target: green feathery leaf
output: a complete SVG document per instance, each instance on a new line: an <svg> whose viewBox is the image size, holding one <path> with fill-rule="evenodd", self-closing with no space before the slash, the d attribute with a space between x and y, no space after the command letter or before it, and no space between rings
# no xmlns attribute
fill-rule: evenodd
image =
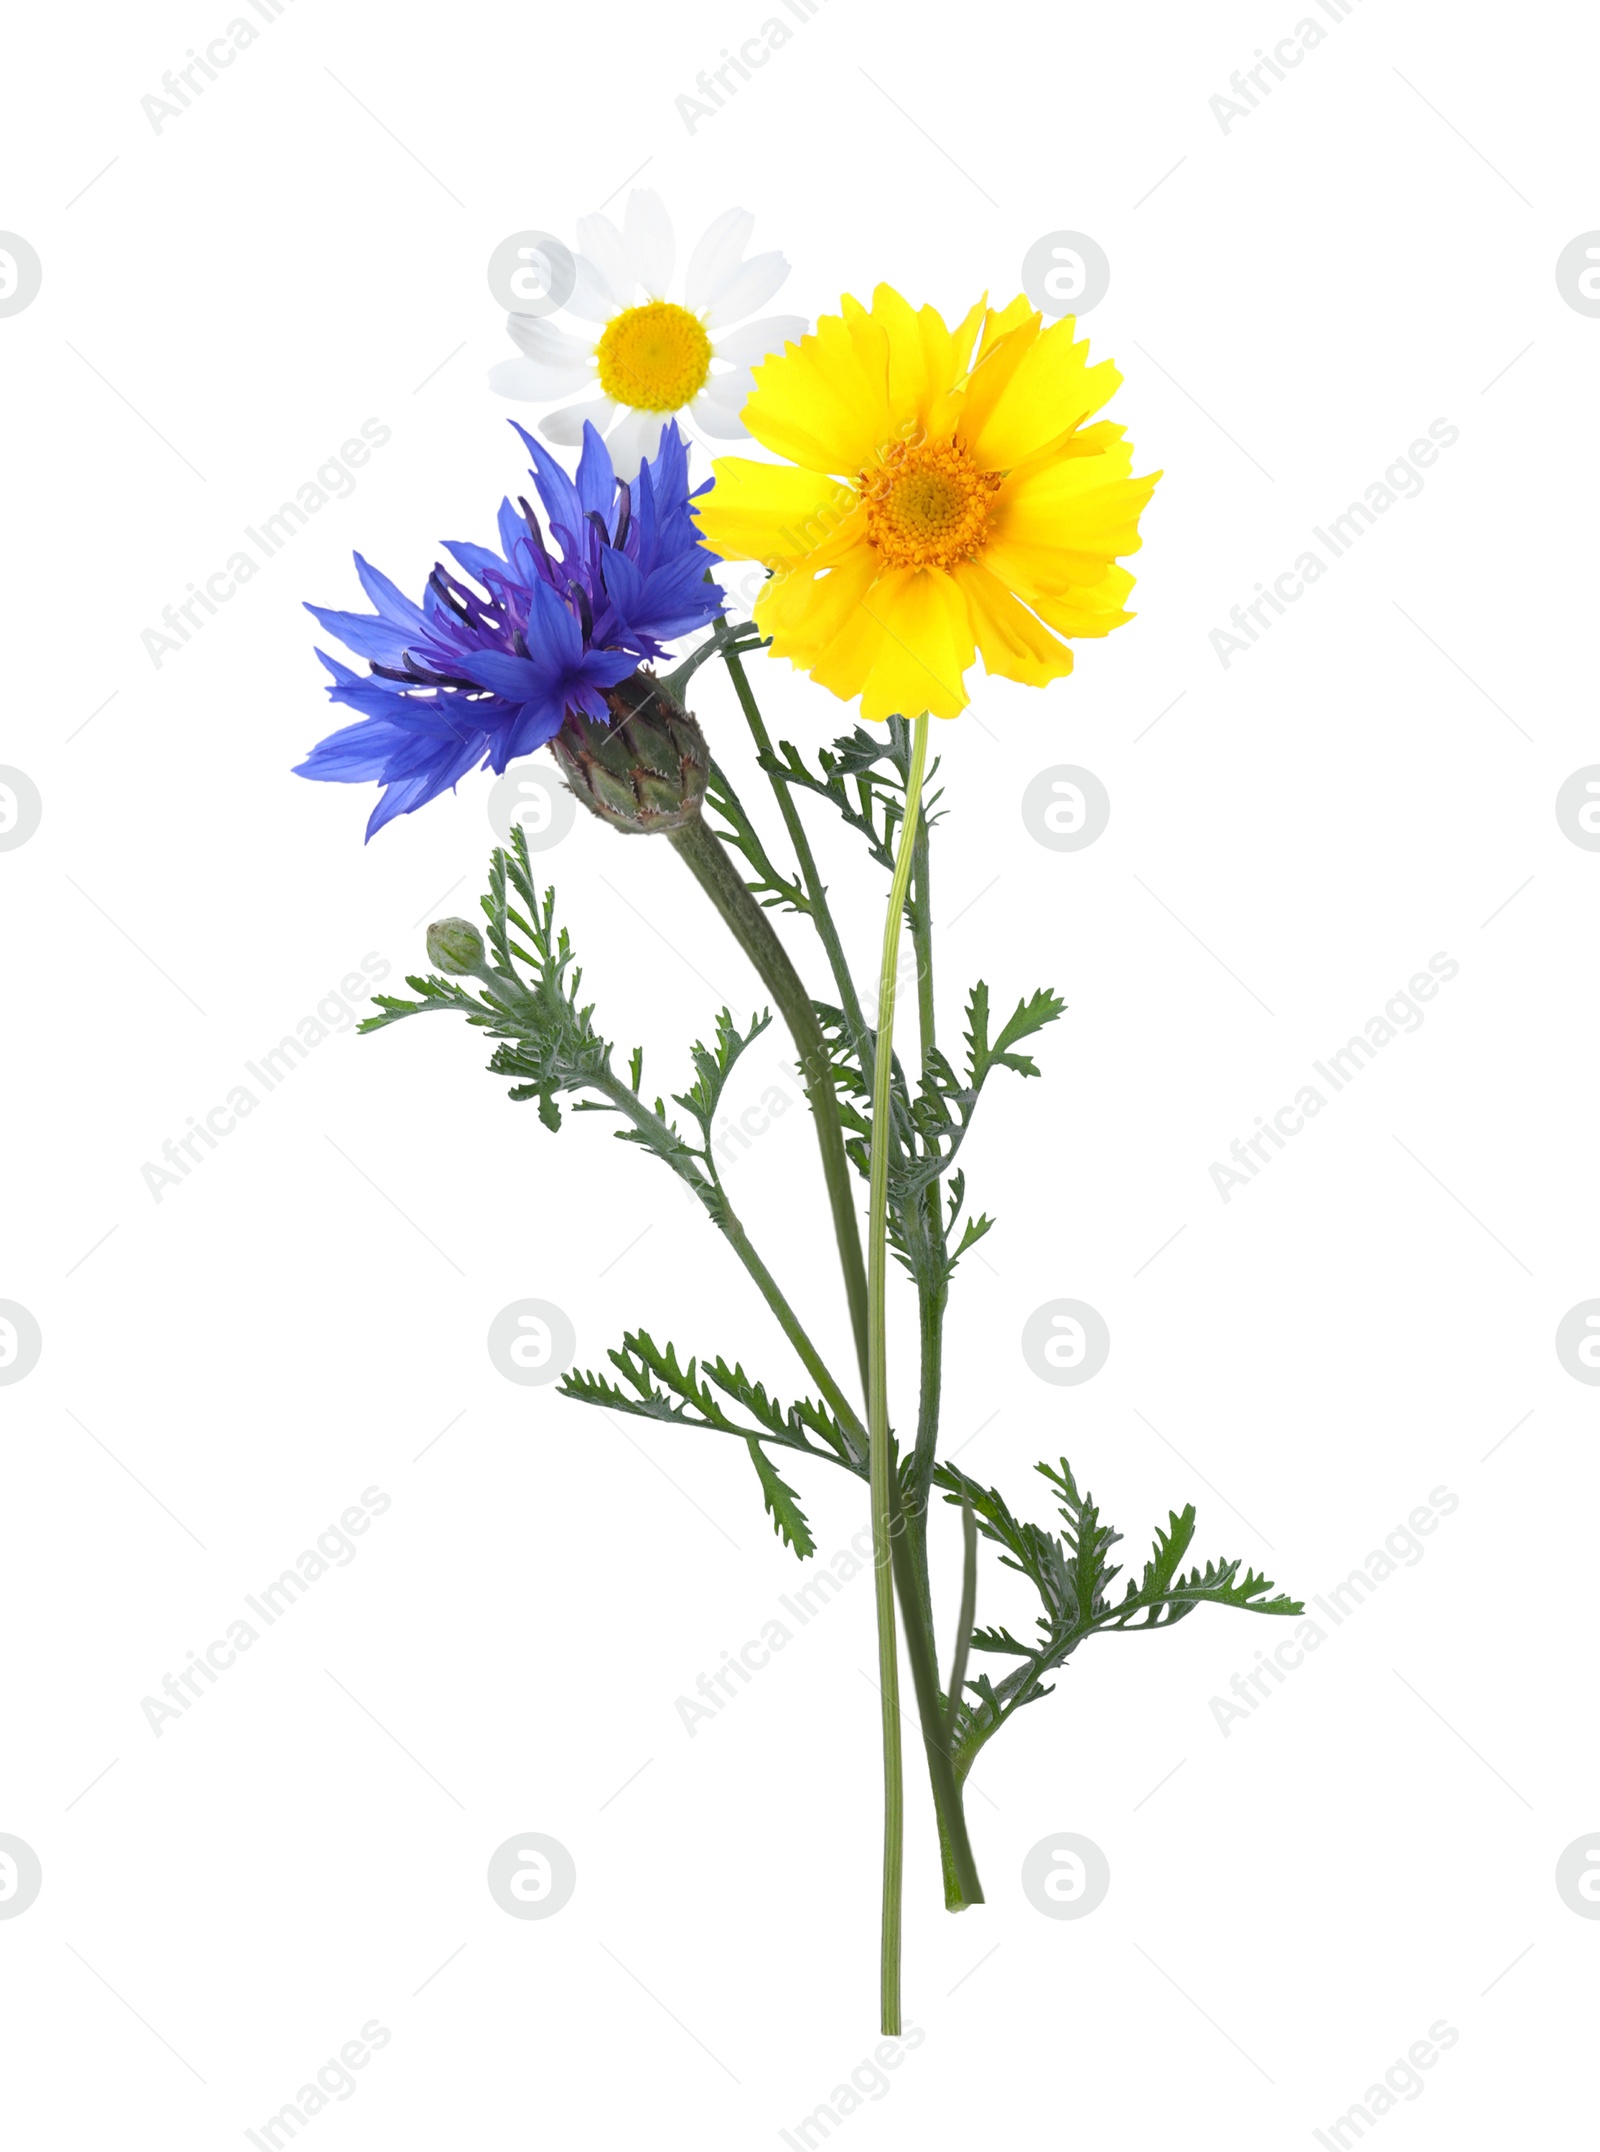
<svg viewBox="0 0 1600 2152"><path fill-rule="evenodd" d="M746 1438L748 1451L761 1483L765 1508L772 1517L777 1534L803 1561L816 1552L816 1544L795 1492L780 1476L764 1452L757 1438L752 1435Z"/></svg>
<svg viewBox="0 0 1600 2152"><path fill-rule="evenodd" d="M1065 1457L1057 1468L1042 1462L1037 1469L1054 1490L1061 1517L1061 1533L1016 1518L1002 1496L945 1462L935 1466L932 1478L952 1504L970 1503L981 1535L1000 1548L1002 1564L1027 1577L1040 1598L1039 1638L1027 1646L1004 1626L975 1630L970 1640L973 1650L1011 1657L1020 1663L997 1683L984 1676L967 1680L968 1696L952 1700L958 1768L963 1775L981 1747L1015 1711L1051 1692L1043 1677L1059 1669L1086 1638L1095 1633L1168 1627L1206 1603L1280 1616L1303 1614L1303 1604L1280 1594L1269 1598L1270 1581L1232 1560L1180 1573L1194 1534L1195 1508L1170 1513L1137 1584L1130 1579L1120 1600L1110 1595L1120 1568L1107 1557L1121 1535L1104 1523L1091 1495L1081 1494Z"/></svg>

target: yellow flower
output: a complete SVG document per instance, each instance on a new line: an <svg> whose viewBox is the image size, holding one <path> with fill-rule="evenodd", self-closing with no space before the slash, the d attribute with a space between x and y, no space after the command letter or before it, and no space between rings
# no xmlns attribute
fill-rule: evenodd
<svg viewBox="0 0 1600 2152"><path fill-rule="evenodd" d="M786 462L717 458L712 489L695 506L707 542L721 557L757 559L772 572L753 613L775 650L876 722L895 714L957 715L969 700L964 677L979 653L987 673L1040 687L1072 670L1072 653L1061 637L1102 636L1132 616L1123 608L1134 579L1115 562L1139 548L1138 518L1160 474L1134 479L1131 448L1118 424L1089 422L1122 380L1110 361L1091 367L1069 317L1049 327L1021 296L998 312L979 302L953 331L931 306L916 311L889 285L878 286L870 310L849 296L807 336L754 368L755 388L741 415L748 432Z"/></svg>

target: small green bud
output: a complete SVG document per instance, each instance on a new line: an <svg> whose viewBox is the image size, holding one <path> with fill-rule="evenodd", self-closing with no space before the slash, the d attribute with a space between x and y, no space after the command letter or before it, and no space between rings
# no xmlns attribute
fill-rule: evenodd
<svg viewBox="0 0 1600 2152"><path fill-rule="evenodd" d="M429 959L441 971L454 977L479 973L486 965L485 945L477 928L468 920L452 917L431 924L427 931L426 942Z"/></svg>
<svg viewBox="0 0 1600 2152"><path fill-rule="evenodd" d="M671 833L697 817L709 774L709 750L698 723L650 671L642 669L607 692L610 720L600 723L580 713L570 713L550 745L572 792L600 817L624 833Z"/></svg>

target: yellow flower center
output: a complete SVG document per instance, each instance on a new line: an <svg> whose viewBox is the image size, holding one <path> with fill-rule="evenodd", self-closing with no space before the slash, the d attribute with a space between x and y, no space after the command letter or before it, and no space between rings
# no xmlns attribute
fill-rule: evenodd
<svg viewBox="0 0 1600 2152"><path fill-rule="evenodd" d="M917 444L894 443L875 470L861 472L859 491L866 509L866 535L888 566L935 566L948 569L980 552L987 542L991 502L1004 474L977 470L959 441Z"/></svg>
<svg viewBox="0 0 1600 2152"><path fill-rule="evenodd" d="M697 316L675 303L656 301L623 310L606 325L598 346L600 385L614 402L649 411L672 411L687 405L709 379L713 347Z"/></svg>

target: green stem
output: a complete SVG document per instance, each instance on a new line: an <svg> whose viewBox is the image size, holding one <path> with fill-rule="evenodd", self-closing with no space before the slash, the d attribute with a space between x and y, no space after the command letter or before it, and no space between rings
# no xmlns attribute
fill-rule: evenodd
<svg viewBox="0 0 1600 2152"><path fill-rule="evenodd" d="M725 847L698 814L666 837L716 907L777 1004L794 1041L814 1119L862 1378L866 1386L868 1353L868 1298L852 1184L827 1049L810 997L772 927L768 914L755 900Z"/></svg>
<svg viewBox="0 0 1600 2152"><path fill-rule="evenodd" d="M703 1204L758 1287L812 1379L850 1437L866 1451L867 1431L772 1275L754 1247L721 1188L702 1172L698 1155L673 1142L670 1129L623 1080L609 1074L591 1078L592 1085L649 1138L658 1155L669 1160Z"/></svg>
<svg viewBox="0 0 1600 2152"><path fill-rule="evenodd" d="M811 907L811 915L829 961L846 1020L864 1058L865 1018L804 825L788 784L769 766L767 773L798 862ZM775 760L771 741L738 653L730 647L722 655L764 766Z"/></svg>
<svg viewBox="0 0 1600 2152"><path fill-rule="evenodd" d="M926 1487L938 1417L938 1330L932 1331L933 1381L927 1380L927 1323L923 1324L924 1344L917 1454L921 1499L909 1524L901 1510L898 1481L891 1475L894 1570L942 1843L949 1848L948 1867L959 1877L965 1903L982 1902L982 1893L966 1831L958 1785L949 1757L949 1737L939 1685L926 1554ZM724 650L724 659L793 846L814 921L834 975L841 1006L864 1068L869 1038L865 1018L809 840L790 786L772 765L777 761L756 698L736 650ZM927 828L918 816L913 852L917 897L909 911L919 954L919 1003L924 1061L933 1041L932 970ZM931 1214L938 1225L938 1195L934 1191Z"/></svg>
<svg viewBox="0 0 1600 2152"><path fill-rule="evenodd" d="M929 1496L941 1411L943 1322L948 1301L948 1284L921 1282L918 1289L919 1343L919 1397L917 1436L909 1484L911 1498L909 1567L914 1573L924 1619L931 1635L932 1615L928 1548ZM950 1763L955 1719L960 1706L971 1617L968 1594L975 1585L975 1569L969 1552L964 1568L961 1641L940 1729L943 1745L937 1754L927 1748L937 1810L946 1906L953 1913L984 1900L965 1820L960 1774ZM937 1043L934 992L930 842L926 819L919 814L916 828L914 899L908 908L916 954L920 1044L924 1074ZM930 1249L943 1249L942 1194L937 1179L924 1191L924 1229Z"/></svg>
<svg viewBox="0 0 1600 2152"><path fill-rule="evenodd" d="M970 1501L964 1494L962 1502L963 1552L963 1580L956 1639L948 1693L949 1697L948 1732L950 1746L953 1752L956 1717L964 1690L970 1643L975 1621L977 1574L977 1533L976 1520Z"/></svg>
<svg viewBox="0 0 1600 2152"><path fill-rule="evenodd" d="M917 962L918 1003L921 1052L924 1069L936 1042L932 949L932 930L929 832L926 820L919 813L914 856L916 893L912 909L913 939Z"/></svg>
<svg viewBox="0 0 1600 2152"><path fill-rule="evenodd" d="M947 1875L947 1911L985 1902L967 1834L951 1741L953 1719L947 1715L939 1684L925 1561L919 1567L917 1542L903 1509L898 1474L890 1472L892 1556L896 1583L905 1621L907 1646ZM951 1898L948 1877L954 1875L958 1896Z"/></svg>
<svg viewBox="0 0 1600 2152"><path fill-rule="evenodd" d="M948 1286L923 1283L919 1285L920 1374L918 1423L913 1478L915 1522L924 1569L926 1565L927 1493L935 1456L942 1390L942 1324L948 1297ZM915 899L910 910L917 969L919 1024L922 1070L926 1074L937 1042L933 984L932 921L929 832L925 818L918 813L915 848ZM934 1180L923 1194L925 1228L931 1248L943 1248L940 1181Z"/></svg>
<svg viewBox="0 0 1600 2152"><path fill-rule="evenodd" d="M888 1173L891 1147L890 1104L897 967L903 911L912 867L929 728L926 711L916 720L906 796L906 813L899 837L884 930L876 1023L871 1141L868 1248L869 1336L868 1418L873 1539L883 1725L885 1800L881 1970L883 2032L894 2035L900 2031L900 1975L903 1844L903 1794L891 1529L891 1488L894 1469L889 1430L886 1318Z"/></svg>

